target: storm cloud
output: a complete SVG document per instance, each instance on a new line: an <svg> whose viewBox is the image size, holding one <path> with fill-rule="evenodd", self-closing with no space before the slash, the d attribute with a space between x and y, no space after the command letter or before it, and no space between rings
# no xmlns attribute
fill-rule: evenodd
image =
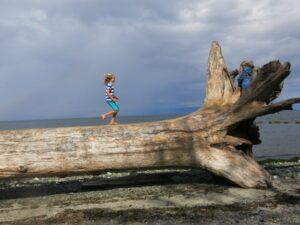
<svg viewBox="0 0 300 225"><path fill-rule="evenodd" d="M300 73L300 2L292 0L281 1L275 0L226 0L221 2L216 0L180 0L159 1L155 0L45 0L41 1L35 0L2 0L0 10L0 120L12 120L83 117L96 117L109 109L104 100L103 74L108 71L116 74L116 90L120 100L122 115L171 114L188 112L201 105L205 91L207 57L212 40L217 40L221 44L227 65L231 70L236 68L243 59L250 59L259 66L274 59L292 62L292 73L280 98L299 97Z"/></svg>

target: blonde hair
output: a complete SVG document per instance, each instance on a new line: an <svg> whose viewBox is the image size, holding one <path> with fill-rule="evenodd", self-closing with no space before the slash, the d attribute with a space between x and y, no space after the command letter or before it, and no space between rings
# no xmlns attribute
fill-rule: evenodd
<svg viewBox="0 0 300 225"><path fill-rule="evenodd" d="M247 61L245 60L241 62L239 70L240 70L240 73L242 71L244 67L248 66L252 68L254 68L254 66L253 61Z"/></svg>
<svg viewBox="0 0 300 225"><path fill-rule="evenodd" d="M108 84L115 75L111 73L105 73L104 76L104 84Z"/></svg>
<svg viewBox="0 0 300 225"><path fill-rule="evenodd" d="M240 66L242 67L247 66L252 67L253 69L254 65L252 61L248 61L244 60L245 61L241 62Z"/></svg>

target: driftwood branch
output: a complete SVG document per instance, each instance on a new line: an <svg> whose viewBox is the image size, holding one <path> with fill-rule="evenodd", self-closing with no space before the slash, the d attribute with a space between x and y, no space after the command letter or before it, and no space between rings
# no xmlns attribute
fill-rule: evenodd
<svg viewBox="0 0 300 225"><path fill-rule="evenodd" d="M273 61L257 69L257 74L249 90L240 97L240 93L233 83L238 71L228 72L220 47L217 42L212 42L208 63L208 78L205 97L203 106L197 111L189 115L170 120L149 123L133 124L126 124L114 126L101 126L61 128L0 131L0 178L51 175L68 175L80 173L89 173L103 170L178 167L185 167L204 168L213 173L224 177L242 187L250 187L263 188L273 184L269 175L254 159L252 155L252 145L260 143L259 130L254 121L256 117L284 110L291 109L293 104L300 102L300 98L295 98L276 103L270 103L278 97L283 86L283 82L290 72L290 63L282 64L278 61Z"/></svg>

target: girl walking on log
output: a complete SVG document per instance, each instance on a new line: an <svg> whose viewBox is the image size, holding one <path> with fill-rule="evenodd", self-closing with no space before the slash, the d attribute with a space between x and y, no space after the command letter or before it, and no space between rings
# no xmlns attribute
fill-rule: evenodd
<svg viewBox="0 0 300 225"><path fill-rule="evenodd" d="M119 98L115 96L114 84L115 80L115 75L110 73L106 73L104 76L104 83L106 87L105 97L106 99L107 104L112 108L112 110L106 113L101 116L104 123L105 121L105 120L108 116L112 115L111 122L110 120L110 125L115 125L117 124L116 119L116 117L119 111L118 99Z"/></svg>

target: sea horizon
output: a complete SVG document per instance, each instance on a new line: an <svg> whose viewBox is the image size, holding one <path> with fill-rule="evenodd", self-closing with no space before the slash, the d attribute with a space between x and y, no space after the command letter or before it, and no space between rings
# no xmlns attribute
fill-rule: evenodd
<svg viewBox="0 0 300 225"><path fill-rule="evenodd" d="M79 119L84 119L97 118L100 117L100 114L98 117L96 116L89 116L75 117L77 116L71 117L59 117L47 118L27 119L15 119L1 120L0 118L0 123L5 122L15 122L32 121L51 120L60 120ZM195 110L185 113L158 113L148 114L124 115L118 116L118 118L125 117L144 117L163 116L184 116L189 114L192 113L198 109L195 109ZM299 109L297 108L298 109L288 110L282 111L278 113L270 114L266 116L257 117L257 118L268 117L272 117L272 115L280 114L293 113L299 113L299 117L300 115L300 107Z"/></svg>
<svg viewBox="0 0 300 225"><path fill-rule="evenodd" d="M104 125L100 116L98 117L84 117L62 118L39 119L17 120L0 121L0 130L13 129L13 130L17 129L36 128L41 128L62 127L71 126L71 127L75 126L94 125ZM167 115L165 114L157 115L136 115L120 116L117 118L120 123L131 124L129 123L150 122L157 121L174 118L179 117L185 115L171 114ZM109 118L107 118L106 123L109 123Z"/></svg>

